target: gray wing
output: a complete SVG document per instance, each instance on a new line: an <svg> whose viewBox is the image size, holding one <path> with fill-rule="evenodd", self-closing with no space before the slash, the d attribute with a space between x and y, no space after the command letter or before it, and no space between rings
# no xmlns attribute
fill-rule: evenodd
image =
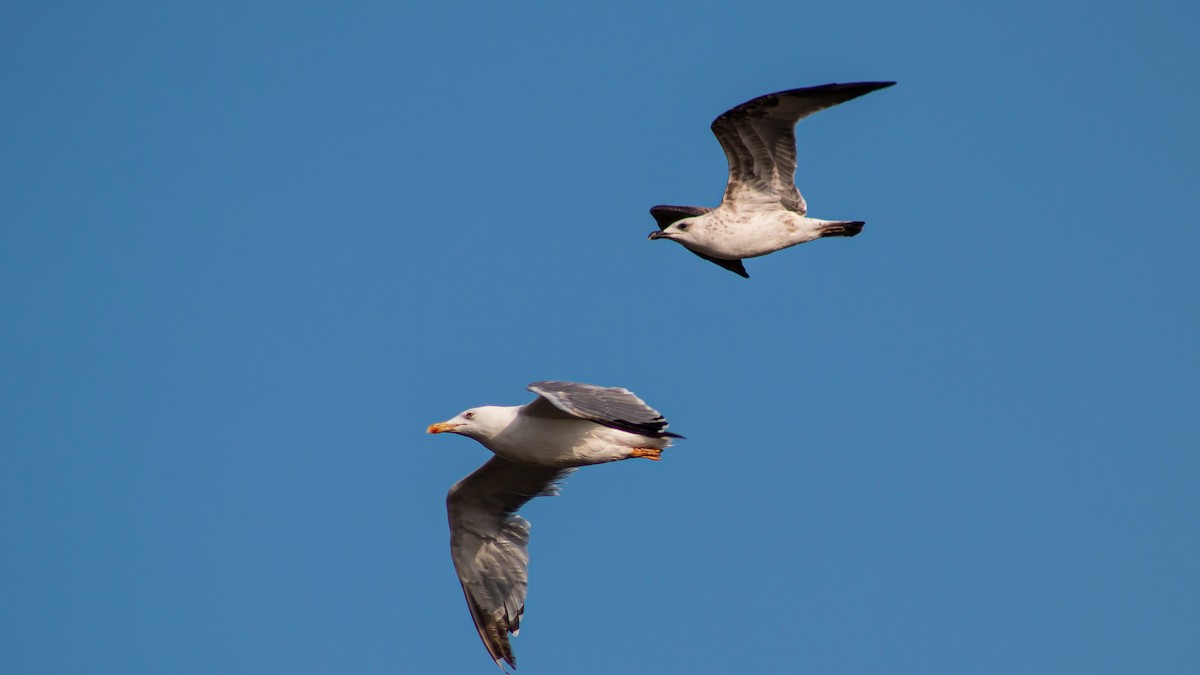
<svg viewBox="0 0 1200 675"><path fill-rule="evenodd" d="M543 400L559 410L570 415L629 432L658 437L666 436L680 438L677 434L665 431L668 424L661 414L627 389L561 381L540 381L529 384L527 388L542 397L530 404L535 415Z"/></svg>
<svg viewBox="0 0 1200 675"><path fill-rule="evenodd" d="M489 654L503 670L502 660L515 668L515 660L507 634L517 635L526 597L527 581L529 522L515 514L519 508L534 497L557 494L555 483L571 471L525 465L494 457L451 488L446 499L451 538L451 555L476 628Z"/></svg>
<svg viewBox="0 0 1200 675"><path fill-rule="evenodd" d="M724 201L734 200L751 203L777 202L803 216L807 211L806 203L793 182L797 161L794 127L798 121L814 113L882 88L890 86L895 82L862 82L842 84L835 83L791 90L761 96L735 107L716 118L712 124L712 130L725 151L730 170Z"/></svg>

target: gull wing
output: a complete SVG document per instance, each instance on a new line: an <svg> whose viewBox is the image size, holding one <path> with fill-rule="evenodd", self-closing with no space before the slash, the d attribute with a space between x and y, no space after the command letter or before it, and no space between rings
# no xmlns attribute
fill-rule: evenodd
<svg viewBox="0 0 1200 675"><path fill-rule="evenodd" d="M525 465L494 457L452 487L447 495L447 507L451 538L451 554L474 624L489 654L503 670L502 659L515 669L516 661L508 639L509 634L517 635L526 597L527 582L529 522L515 514L517 510L533 497L558 494L556 483L572 470Z"/></svg>
<svg viewBox="0 0 1200 675"><path fill-rule="evenodd" d="M561 381L540 381L529 384L527 389L541 397L527 406L529 414L543 414L547 404L573 416L625 431L649 436L682 438L678 435L665 430L668 424L661 414L627 389Z"/></svg>
<svg viewBox="0 0 1200 675"><path fill-rule="evenodd" d="M714 120L711 129L725 151L730 171L723 202L736 201L746 205L780 202L784 207L801 215L806 214L807 206L794 181L797 160L794 127L798 121L814 113L882 88L890 86L895 82L862 82L840 84L834 83L779 92L758 97L726 111Z"/></svg>

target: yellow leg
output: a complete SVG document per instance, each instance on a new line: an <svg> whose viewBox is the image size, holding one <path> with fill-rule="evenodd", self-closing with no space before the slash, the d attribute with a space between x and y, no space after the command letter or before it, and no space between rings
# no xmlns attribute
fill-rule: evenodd
<svg viewBox="0 0 1200 675"><path fill-rule="evenodd" d="M660 462L661 458L662 449L656 448L650 448L636 447L631 449L630 457L635 458L644 458Z"/></svg>

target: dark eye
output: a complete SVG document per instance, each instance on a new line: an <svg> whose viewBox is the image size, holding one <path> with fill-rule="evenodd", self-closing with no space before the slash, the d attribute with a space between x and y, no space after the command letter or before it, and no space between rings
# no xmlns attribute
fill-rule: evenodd
<svg viewBox="0 0 1200 675"><path fill-rule="evenodd" d="M469 420L474 418L475 414L476 413L472 412L468 412L464 413L463 418Z"/></svg>
<svg viewBox="0 0 1200 675"><path fill-rule="evenodd" d="M678 230L682 231L686 231L688 227L688 223L682 223L677 226Z"/></svg>

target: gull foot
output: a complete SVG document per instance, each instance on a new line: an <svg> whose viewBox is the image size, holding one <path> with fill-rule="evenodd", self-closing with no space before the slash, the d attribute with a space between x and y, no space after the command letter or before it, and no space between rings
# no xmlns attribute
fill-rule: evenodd
<svg viewBox="0 0 1200 675"><path fill-rule="evenodd" d="M633 458L644 458L659 462L661 458L662 449L654 448L634 447L636 448L631 448L630 457Z"/></svg>

